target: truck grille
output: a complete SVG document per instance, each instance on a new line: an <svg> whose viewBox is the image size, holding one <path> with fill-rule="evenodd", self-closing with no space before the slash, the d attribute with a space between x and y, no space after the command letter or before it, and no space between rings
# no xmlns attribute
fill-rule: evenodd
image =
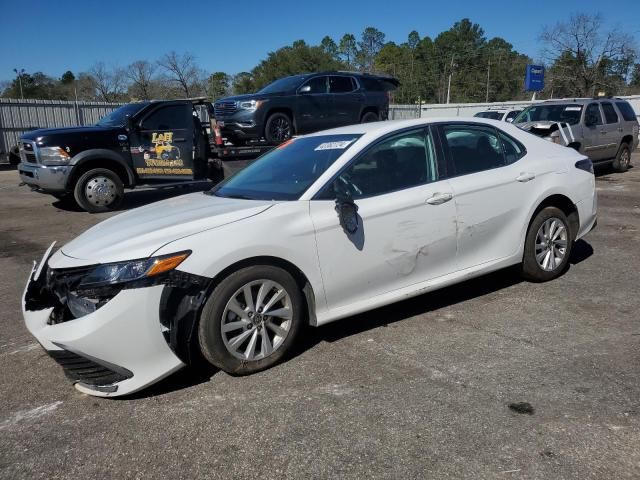
<svg viewBox="0 0 640 480"><path fill-rule="evenodd" d="M237 111L236 102L234 101L225 101L223 102L219 102L214 105L214 113L216 118L217 118L233 114Z"/></svg>
<svg viewBox="0 0 640 480"><path fill-rule="evenodd" d="M21 160L28 163L37 163L37 159L35 151L35 145L29 142L23 141L21 144L20 152Z"/></svg>
<svg viewBox="0 0 640 480"><path fill-rule="evenodd" d="M63 367L66 376L73 381L79 381L88 385L96 386L109 385L132 377L131 372L117 372L108 368L89 359L63 349L62 351L48 351L49 355L58 363Z"/></svg>

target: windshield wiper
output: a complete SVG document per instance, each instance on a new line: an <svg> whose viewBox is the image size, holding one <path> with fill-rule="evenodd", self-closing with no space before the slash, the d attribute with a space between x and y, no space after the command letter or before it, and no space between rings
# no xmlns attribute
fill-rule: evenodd
<svg viewBox="0 0 640 480"><path fill-rule="evenodd" d="M237 194L231 194L221 195L216 192L213 193L213 194L222 198L242 199L245 200L252 200L254 199L250 197L245 195Z"/></svg>

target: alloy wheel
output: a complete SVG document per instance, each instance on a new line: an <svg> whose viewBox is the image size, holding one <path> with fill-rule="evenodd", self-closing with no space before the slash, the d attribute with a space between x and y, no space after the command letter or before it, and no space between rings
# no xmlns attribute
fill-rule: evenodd
<svg viewBox="0 0 640 480"><path fill-rule="evenodd" d="M630 163L630 152L629 150L625 148L621 153L620 157L619 162L621 168L624 169L628 168L628 167Z"/></svg>
<svg viewBox="0 0 640 480"><path fill-rule="evenodd" d="M567 228L563 221L556 217L551 217L542 224L537 232L535 244L535 253L536 261L541 269L545 271L554 271L562 264L567 252L568 235Z"/></svg>
<svg viewBox="0 0 640 480"><path fill-rule="evenodd" d="M291 137L291 127L289 121L285 118L281 117L275 119L271 125L270 130L271 136L279 141L284 141Z"/></svg>
<svg viewBox="0 0 640 480"><path fill-rule="evenodd" d="M221 321L221 333L224 344L230 354L242 360L253 361L265 358L281 347L290 331L293 317L292 304L289 293L279 284L271 280L262 279L249 282L235 292L226 304Z"/></svg>

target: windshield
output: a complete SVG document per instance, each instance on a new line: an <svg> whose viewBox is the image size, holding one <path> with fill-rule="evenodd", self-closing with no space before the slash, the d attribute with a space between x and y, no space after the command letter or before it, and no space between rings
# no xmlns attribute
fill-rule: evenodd
<svg viewBox="0 0 640 480"><path fill-rule="evenodd" d="M576 104L555 104L553 105L537 105L531 106L522 111L515 119L513 123L519 123L541 121L560 122L572 124L579 124L582 109L582 105Z"/></svg>
<svg viewBox="0 0 640 480"><path fill-rule="evenodd" d="M126 125L126 119L141 110L145 106L148 104L144 103L134 103L125 105L113 111L101 119L97 124L99 126L109 127L122 126Z"/></svg>
<svg viewBox="0 0 640 480"><path fill-rule="evenodd" d="M283 78L275 81L261 89L258 93L277 93L286 92L294 89L298 87L306 77L302 75L297 75Z"/></svg>
<svg viewBox="0 0 640 480"><path fill-rule="evenodd" d="M496 120L500 120L503 114L502 112L494 111L486 111L484 112L480 112L475 114L474 117L481 118L491 119Z"/></svg>
<svg viewBox="0 0 640 480"><path fill-rule="evenodd" d="M210 193L220 197L260 200L296 200L362 135L356 134L326 135L296 138L289 141L270 151L226 181L213 189Z"/></svg>

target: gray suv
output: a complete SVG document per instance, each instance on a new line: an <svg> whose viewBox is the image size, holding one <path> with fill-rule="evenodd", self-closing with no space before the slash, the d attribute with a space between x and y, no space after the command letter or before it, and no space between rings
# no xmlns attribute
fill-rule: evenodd
<svg viewBox="0 0 640 480"><path fill-rule="evenodd" d="M637 117L632 107L626 100L608 97L595 99L569 99L546 101L529 106L516 117L513 123L525 130L556 143L571 147L589 157L594 164L611 163L615 171L626 171L630 164L631 152L638 147L639 126Z"/></svg>

